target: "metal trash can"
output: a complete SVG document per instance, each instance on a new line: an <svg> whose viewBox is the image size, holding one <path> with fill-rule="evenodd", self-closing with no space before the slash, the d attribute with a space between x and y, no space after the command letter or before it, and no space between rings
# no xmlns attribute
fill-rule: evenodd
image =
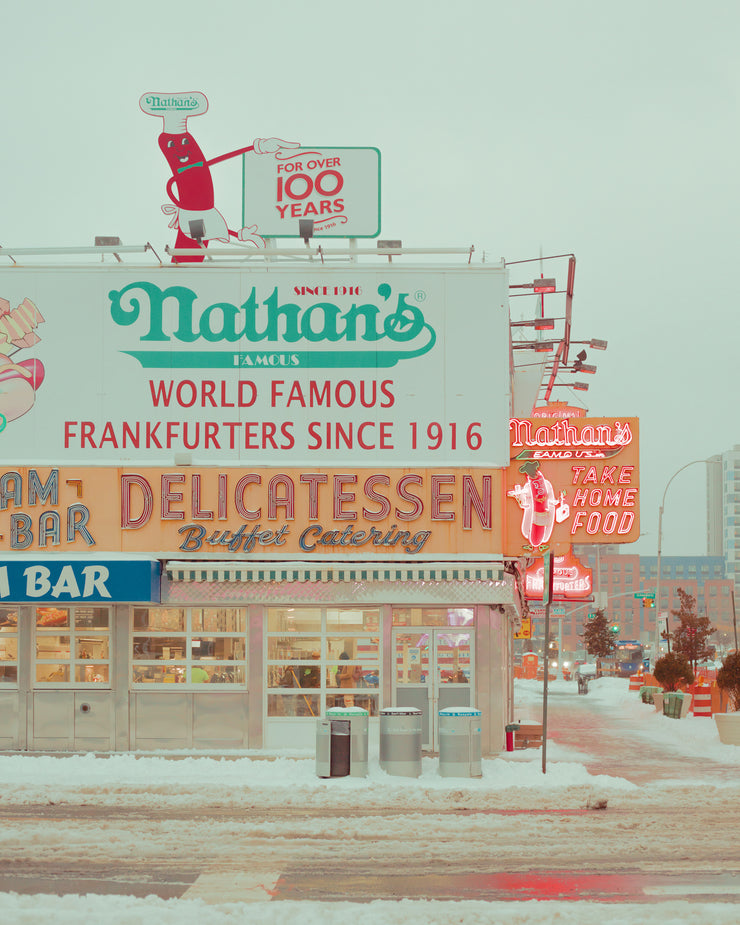
<svg viewBox="0 0 740 925"><path fill-rule="evenodd" d="M316 754L316 773L318 777L323 778L348 776L350 772L350 722L345 720L320 720L317 723Z"/></svg>
<svg viewBox="0 0 740 925"><path fill-rule="evenodd" d="M577 678L578 694L588 694L588 678L579 674Z"/></svg>
<svg viewBox="0 0 740 925"><path fill-rule="evenodd" d="M422 710L412 707L383 708L380 712L380 768L390 775L417 778L421 776L422 766Z"/></svg>
<svg viewBox="0 0 740 925"><path fill-rule="evenodd" d="M446 777L482 777L481 711L474 708L454 707L441 710L439 714L439 775Z"/></svg>
<svg viewBox="0 0 740 925"><path fill-rule="evenodd" d="M368 773L368 742L369 714L367 710L359 707L333 707L326 710L326 718L332 722L349 722L349 768L348 772L350 776L366 777Z"/></svg>

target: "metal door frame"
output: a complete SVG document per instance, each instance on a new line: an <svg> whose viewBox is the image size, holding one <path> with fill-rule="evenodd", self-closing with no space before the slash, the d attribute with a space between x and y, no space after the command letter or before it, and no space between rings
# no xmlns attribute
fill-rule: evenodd
<svg viewBox="0 0 740 925"><path fill-rule="evenodd" d="M473 706L475 699L475 672L476 626L396 626L392 628L391 647L392 657L391 668L393 706L399 706L397 700L399 688L422 690L427 691L427 709L430 715L429 729L431 741L422 743L425 749L436 750L438 745L438 708L441 683L441 669L438 659L439 646L437 640L439 636L454 634L468 634L470 638L470 677L467 685L461 685L456 689L469 691L469 706ZM397 667L397 640L399 635L429 635L429 671L432 676L428 683L399 683Z"/></svg>

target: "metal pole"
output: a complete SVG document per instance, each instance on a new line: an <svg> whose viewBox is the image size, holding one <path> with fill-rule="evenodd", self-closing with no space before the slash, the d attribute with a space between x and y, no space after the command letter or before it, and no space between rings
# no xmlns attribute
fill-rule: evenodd
<svg viewBox="0 0 740 925"><path fill-rule="evenodd" d="M659 507L658 530L657 567L656 592L655 621L655 648L652 666L654 668L655 663L659 657L660 651L660 622L661 610L660 597L661 575L662 535L663 504ZM663 500L666 498L664 492Z"/></svg>
<svg viewBox="0 0 740 925"><path fill-rule="evenodd" d="M547 722L548 708L548 687L549 665L549 640L550 618L550 603L548 598L545 607L545 626L544 630L545 638L545 657L543 697L543 725L542 748L542 773L546 773Z"/></svg>
<svg viewBox="0 0 740 925"><path fill-rule="evenodd" d="M543 692L543 724L542 747L542 773L546 773L547 724L548 706L549 649L550 608L553 591L554 557L550 551L544 553L544 571L543 598L545 606L545 625L544 629L545 641Z"/></svg>

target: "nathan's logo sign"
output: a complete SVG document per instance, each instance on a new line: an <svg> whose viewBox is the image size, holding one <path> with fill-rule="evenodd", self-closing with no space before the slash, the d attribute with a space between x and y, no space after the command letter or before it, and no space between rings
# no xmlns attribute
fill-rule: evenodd
<svg viewBox="0 0 740 925"><path fill-rule="evenodd" d="M305 305L282 300L277 285L266 297L259 296L255 286L241 305L224 302L201 306L196 292L184 286L171 286L164 289L150 282L137 281L109 294L111 320L120 327L136 327L142 346L178 342L183 345L202 345L202 349L143 349L122 351L138 360L143 368L271 368L276 366L322 368L393 367L401 360L422 356L433 348L437 335L417 306L410 303L408 293L394 293L391 285L383 282L377 286L378 300L339 305L329 301L318 301ZM359 342L366 344L366 349L347 349ZM212 344L221 344L230 349L214 350ZM244 347L261 344L260 349L248 350Z"/></svg>
<svg viewBox="0 0 740 925"><path fill-rule="evenodd" d="M638 420L634 419L584 419L549 421L512 418L510 422L510 464L506 477L507 555L541 555L548 550L565 553L571 543L610 543L635 541L639 535Z"/></svg>
<svg viewBox="0 0 740 925"><path fill-rule="evenodd" d="M615 421L609 424L597 424L575 421L562 420L550 425L527 419L513 419L509 422L512 433L512 448L522 448L515 458L520 459L539 459L606 458L614 456L631 443L633 438L629 422Z"/></svg>

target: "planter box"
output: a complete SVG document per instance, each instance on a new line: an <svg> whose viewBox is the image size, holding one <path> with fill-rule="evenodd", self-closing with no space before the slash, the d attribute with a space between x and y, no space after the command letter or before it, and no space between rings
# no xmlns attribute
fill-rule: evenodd
<svg viewBox="0 0 740 925"><path fill-rule="evenodd" d="M656 693L660 693L662 697L663 691L661 687L657 687L652 685L644 685L639 692L643 703L654 704L654 697Z"/></svg>
<svg viewBox="0 0 740 925"><path fill-rule="evenodd" d="M664 693L662 689L653 693L653 701L655 708L656 712L663 712L663 707Z"/></svg>
<svg viewBox="0 0 740 925"><path fill-rule="evenodd" d="M671 718L683 718L688 714L690 707L692 698L690 694L679 692L665 692L663 696L663 714Z"/></svg>
<svg viewBox="0 0 740 925"><path fill-rule="evenodd" d="M713 716L719 733L720 740L723 744L736 745L740 745L740 712L735 712L731 713L718 713Z"/></svg>

